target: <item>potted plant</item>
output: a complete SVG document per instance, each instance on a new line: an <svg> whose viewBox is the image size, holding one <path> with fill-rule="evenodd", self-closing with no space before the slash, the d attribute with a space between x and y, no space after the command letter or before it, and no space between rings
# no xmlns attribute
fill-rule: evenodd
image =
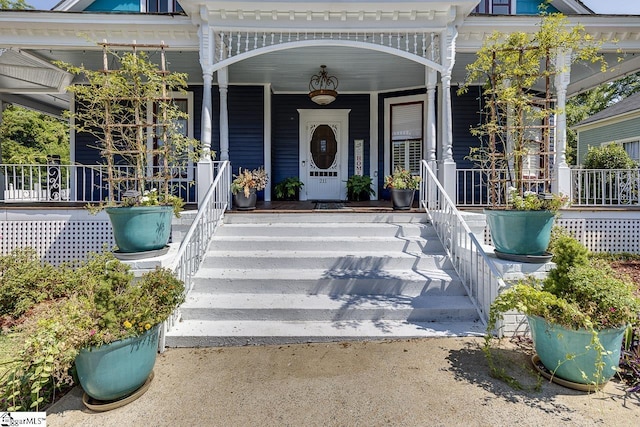
<svg viewBox="0 0 640 427"><path fill-rule="evenodd" d="M390 189L391 198L394 210L409 210L413 202L415 192L419 187L421 180L419 176L413 174L408 170L400 167L396 167L392 175L385 176L384 187Z"/></svg>
<svg viewBox="0 0 640 427"><path fill-rule="evenodd" d="M483 81L483 123L471 129L471 133L479 137L482 145L472 148L469 158L477 163L484 171L488 188L487 219L498 255L524 255L519 261L538 261L537 257L545 254L554 215L547 209L545 196L552 193L552 169L557 154L553 151L554 117L559 111L554 105L555 96L552 92L554 79L575 61L599 62L606 67L603 57L598 52L597 46L579 24L569 27L567 18L560 14L545 14L536 33L516 32L508 34L496 32L486 39L474 62L467 66L467 77L459 92L464 94L470 85ZM510 243L511 236L522 241L513 231L525 229L526 237L545 233L536 245ZM534 208L530 204L539 193L543 201ZM515 196L526 200L521 210L515 202Z"/></svg>
<svg viewBox="0 0 640 427"><path fill-rule="evenodd" d="M371 177L367 175L351 175L346 182L348 200L353 201L361 201L370 200L370 196L375 195L375 191L371 187L373 183Z"/></svg>
<svg viewBox="0 0 640 427"><path fill-rule="evenodd" d="M274 188L275 194L276 199L281 200L286 200L291 201L299 199L299 193L304 184L300 181L298 177L288 177L276 184Z"/></svg>
<svg viewBox="0 0 640 427"><path fill-rule="evenodd" d="M163 45L159 46L161 67L152 62L146 53L137 49L119 54L110 50L110 45L104 43L103 50L105 69L97 71L62 63L56 64L73 74L83 77L83 83L73 84L68 89L75 97L76 109L67 115L74 120L76 130L94 136L106 167L102 179L108 191L108 199L92 209L92 213L105 208L113 227L116 244L120 253L147 252L165 248L170 235L172 212L177 216L184 204L173 181L189 159L197 157L197 141L188 137L181 125L188 117L170 97L172 91L184 91L187 86L185 74L166 71ZM106 69L107 64L117 63L116 69Z"/></svg>
<svg viewBox="0 0 640 427"><path fill-rule="evenodd" d="M158 269L146 273L136 280L128 266L115 259L112 252L93 256L72 270L68 267L45 267L55 271L58 276L64 272L67 279L67 292L33 306L20 329L27 339L19 356L21 363L8 377L6 391L9 395L9 406L20 406L16 398L28 389L36 405L43 400L38 395L46 387L62 383L73 384L75 380L70 369L75 366L79 383L89 397L97 401L112 401L128 396L148 381L156 358L159 326L184 300L184 284L167 269Z"/></svg>
<svg viewBox="0 0 640 427"><path fill-rule="evenodd" d="M557 266L544 281L529 279L520 282L500 294L491 306L488 325L487 346L491 344L491 335L504 313L513 310L523 313L527 316L536 353L544 367L553 375L569 383L589 385L595 388L601 386L615 374L620 358L623 338L629 325L637 323L640 310L640 301L634 294L634 286L616 277L612 269L605 262L593 263L587 256L587 249L571 236L561 235L554 244L554 260ZM492 370L497 370L489 348L487 353Z"/></svg>
<svg viewBox="0 0 640 427"><path fill-rule="evenodd" d="M263 190L265 188L268 181L268 175L263 167L252 170L239 168L239 173L235 175L231 185L231 190L234 197L236 208L240 210L251 210L255 209L257 198L257 191Z"/></svg>

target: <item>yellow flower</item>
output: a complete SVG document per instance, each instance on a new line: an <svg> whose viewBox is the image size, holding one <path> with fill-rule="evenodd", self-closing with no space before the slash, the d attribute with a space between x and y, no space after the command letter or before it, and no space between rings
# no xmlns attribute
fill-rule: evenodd
<svg viewBox="0 0 640 427"><path fill-rule="evenodd" d="M144 327L145 327L145 330L149 330L151 327L152 326L148 323L146 323Z"/></svg>
<svg viewBox="0 0 640 427"><path fill-rule="evenodd" d="M128 320L123 323L123 324L126 329L128 329L132 327L132 325Z"/></svg>

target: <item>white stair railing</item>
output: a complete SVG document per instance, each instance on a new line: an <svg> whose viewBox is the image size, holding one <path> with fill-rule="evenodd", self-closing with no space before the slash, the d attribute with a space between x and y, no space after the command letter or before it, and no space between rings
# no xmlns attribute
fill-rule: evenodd
<svg viewBox="0 0 640 427"><path fill-rule="evenodd" d="M180 246L171 268L176 276L186 284L185 294L190 291L193 277L198 270L205 256L210 239L222 222L225 211L230 205L231 166L228 160L219 163L216 176L199 208L196 216ZM179 317L179 308L167 320L161 331L159 346L160 352L164 351L165 345L165 333L171 329Z"/></svg>
<svg viewBox="0 0 640 427"><path fill-rule="evenodd" d="M490 306L500 289L504 288L505 284L490 258L486 254L480 243L472 232L447 194L427 162L423 160L421 164L421 174L420 203L425 209L440 239L478 312L481 320L486 324Z"/></svg>

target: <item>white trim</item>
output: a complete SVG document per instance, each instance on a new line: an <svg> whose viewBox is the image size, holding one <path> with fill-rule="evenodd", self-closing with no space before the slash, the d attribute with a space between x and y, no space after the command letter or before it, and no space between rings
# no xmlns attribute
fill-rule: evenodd
<svg viewBox="0 0 640 427"><path fill-rule="evenodd" d="M291 42L261 47L245 52L241 53L212 64L212 70L215 71L250 58L269 53L285 50L316 46L329 47L327 46L340 47L350 47L381 52L407 59L431 68L439 72L444 72L444 66L424 57L392 47L354 41L346 40L318 39L320 40L310 40Z"/></svg>
<svg viewBox="0 0 640 427"><path fill-rule="evenodd" d="M380 200L379 187L378 155L379 151L379 133L378 126L379 122L378 117L379 97L379 93L375 92L369 93L370 103L370 115L369 120L370 126L369 130L370 140L370 158L369 175L371 176L373 184L373 190L375 191L374 200Z"/></svg>
<svg viewBox="0 0 640 427"><path fill-rule="evenodd" d="M271 88L269 84L263 86L264 99L263 103L264 107L263 118L264 124L263 128L264 152L264 169L273 180L271 151L272 147L271 134L271 116L272 112L271 93ZM264 197L265 201L271 201L271 185L267 185L264 191Z"/></svg>
<svg viewBox="0 0 640 427"><path fill-rule="evenodd" d="M352 109L298 109L299 117L299 159L300 163L299 174L301 182L305 182L308 173L309 159L307 158L308 146L308 141L302 140L306 135L306 126L308 122L316 122L320 123L331 122L340 122L340 135L335 136L338 138L340 163L339 170L339 179L346 181L348 177L349 151L350 136L349 133L349 114ZM346 185L341 185L339 198L345 201L347 197L346 190ZM307 200L306 184L300 194L300 200Z"/></svg>
<svg viewBox="0 0 640 427"><path fill-rule="evenodd" d="M576 125L572 127L576 132L582 132L592 130L604 126L611 125L619 123L636 118L640 118L640 111L636 110L614 116L612 116L598 120L582 125Z"/></svg>
<svg viewBox="0 0 640 427"><path fill-rule="evenodd" d="M390 132L389 132L391 124L390 119L390 107L392 104L396 104L416 102L423 102L423 107L426 112L427 104L427 97L426 93L424 94L386 98L384 101L384 112L383 139L384 149L383 172L385 176L391 174L391 147ZM426 144L425 137L427 129L426 128L426 121L423 120L423 144Z"/></svg>

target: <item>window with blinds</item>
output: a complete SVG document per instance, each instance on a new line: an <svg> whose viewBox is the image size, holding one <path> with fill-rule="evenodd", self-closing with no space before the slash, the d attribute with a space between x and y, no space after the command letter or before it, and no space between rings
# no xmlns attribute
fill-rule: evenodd
<svg viewBox="0 0 640 427"><path fill-rule="evenodd" d="M391 138L392 170L399 167L409 170L415 174L420 174L420 164L423 154L423 132L424 102L414 102L416 103L396 104L391 105Z"/></svg>
<svg viewBox="0 0 640 427"><path fill-rule="evenodd" d="M623 146L630 158L637 162L640 162L640 141L634 141L630 142L627 142L623 143Z"/></svg>

